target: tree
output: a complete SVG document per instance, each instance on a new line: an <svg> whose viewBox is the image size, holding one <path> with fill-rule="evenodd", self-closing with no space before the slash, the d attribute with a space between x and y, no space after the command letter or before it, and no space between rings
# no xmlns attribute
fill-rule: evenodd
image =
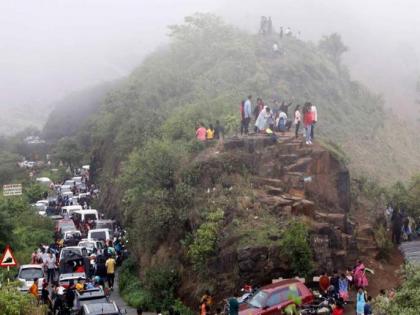
<svg viewBox="0 0 420 315"><path fill-rule="evenodd" d="M328 36L325 36L320 40L319 44L319 48L332 58L333 62L338 66L340 63L341 56L344 52L348 51L348 47L343 44L341 37L338 33L334 33Z"/></svg>
<svg viewBox="0 0 420 315"><path fill-rule="evenodd" d="M58 143L55 150L55 157L69 167L73 171L76 166L80 164L83 156L82 150L74 139L67 137L61 139Z"/></svg>

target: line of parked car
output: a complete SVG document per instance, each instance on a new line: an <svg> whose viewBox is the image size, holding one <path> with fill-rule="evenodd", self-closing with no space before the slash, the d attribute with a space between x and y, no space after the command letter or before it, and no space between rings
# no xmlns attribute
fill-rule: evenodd
<svg viewBox="0 0 420 315"><path fill-rule="evenodd" d="M99 259L103 259L109 254L108 244L122 235L118 229L115 221L101 218L98 209L84 209L85 205L79 205L78 200L89 198L89 190L81 175L65 181L63 185L48 185L55 188L46 199L36 202L34 206L40 215L47 216L55 222L55 242L44 248L55 255L58 272L55 277L59 289L58 296L64 298L65 291L69 288L70 282L88 282L93 285L92 279L95 274L94 265ZM104 290L104 286L96 285L80 291L75 291L76 296L71 314L85 315L89 314L96 315L102 314L119 315L125 313L109 297ZM23 285L19 288L23 292L27 292L33 283L34 279L38 278L38 287L41 294L42 285L46 282L46 266L40 262L19 266L17 278ZM60 211L51 213L47 210L53 205ZM65 200L68 205L56 206L59 200ZM78 195L73 194L77 189Z"/></svg>

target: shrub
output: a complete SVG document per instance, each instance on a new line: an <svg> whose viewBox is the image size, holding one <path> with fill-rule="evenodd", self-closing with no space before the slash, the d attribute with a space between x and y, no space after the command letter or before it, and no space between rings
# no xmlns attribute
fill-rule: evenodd
<svg viewBox="0 0 420 315"><path fill-rule="evenodd" d="M397 291L395 297L390 302L386 302L380 299L377 299L374 304L374 311L380 313L391 315L416 315L420 313L420 299L418 298L420 295L420 271L419 267L414 267L409 265L404 268L405 281L402 285Z"/></svg>
<svg viewBox="0 0 420 315"><path fill-rule="evenodd" d="M176 291L179 286L180 282L180 278L178 273L176 269L170 266L162 265L158 266L155 266L149 269L145 272L144 281L144 287L150 294L153 299L153 303L155 307L160 307L166 309L173 305L174 301L175 301Z"/></svg>
<svg viewBox="0 0 420 315"><path fill-rule="evenodd" d="M42 315L47 314L46 308L42 306L37 306L37 302L32 295L28 294L21 294L17 289L18 283L12 283L1 286L0 288L0 309L2 315Z"/></svg>
<svg viewBox="0 0 420 315"><path fill-rule="evenodd" d="M192 262L196 270L202 271L206 269L202 267L204 267L208 258L213 255L216 249L219 231L221 227L221 223L224 217L224 213L222 209L217 209L207 215L206 221L201 225L195 233L193 242L189 245L188 250L188 255Z"/></svg>
<svg viewBox="0 0 420 315"><path fill-rule="evenodd" d="M184 304L178 299L176 300L175 301L173 307L175 311L177 311L182 315L193 315L196 313L193 311Z"/></svg>
<svg viewBox="0 0 420 315"><path fill-rule="evenodd" d="M307 227L303 223L296 221L292 221L286 230L282 233L281 242L282 251L282 255L287 258L292 271L297 275L301 275L307 277L309 276L313 269L313 260L312 253L309 240L309 235Z"/></svg>
<svg viewBox="0 0 420 315"><path fill-rule="evenodd" d="M393 245L387 234L386 230L383 225L381 225L375 230L374 234L375 240L379 250L378 258L382 258L385 259L389 258L389 256L393 247Z"/></svg>

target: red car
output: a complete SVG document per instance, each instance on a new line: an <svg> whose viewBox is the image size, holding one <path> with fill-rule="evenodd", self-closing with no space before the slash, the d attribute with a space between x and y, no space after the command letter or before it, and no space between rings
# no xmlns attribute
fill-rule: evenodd
<svg viewBox="0 0 420 315"><path fill-rule="evenodd" d="M282 314L282 310L293 302L289 300L289 296L299 296L302 300L302 304L308 304L313 303L314 297L311 291L301 282L295 279L287 279L263 287L251 298L245 303L240 306L239 315L277 315Z"/></svg>

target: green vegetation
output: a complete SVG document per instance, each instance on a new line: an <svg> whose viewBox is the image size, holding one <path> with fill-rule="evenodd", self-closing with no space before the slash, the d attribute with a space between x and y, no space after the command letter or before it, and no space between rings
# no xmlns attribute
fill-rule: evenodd
<svg viewBox="0 0 420 315"><path fill-rule="evenodd" d="M168 265L157 265L145 271L144 280L140 281L136 275L138 274L138 268L136 263L133 258L128 258L123 264L120 270L120 291L124 299L133 307L141 307L145 310L150 311L154 311L158 308L166 310L171 306L181 311L181 314L192 314L190 310L176 298L176 291L180 282L179 275L175 269Z"/></svg>
<svg viewBox="0 0 420 315"><path fill-rule="evenodd" d="M219 209L209 213L204 223L199 227L195 233L192 244L189 245L188 250L188 254L194 266L197 271L203 271L207 270L206 265L207 261L211 256L215 254L217 243L218 238L220 233L221 223L223 222L224 214L223 210Z"/></svg>
<svg viewBox="0 0 420 315"><path fill-rule="evenodd" d="M2 315L43 315L47 314L46 308L37 306L38 303L32 295L28 294L24 294L20 293L17 289L17 283L12 283L8 284L3 284L0 288L0 309Z"/></svg>
<svg viewBox="0 0 420 315"><path fill-rule="evenodd" d="M420 293L420 268L411 266L407 266L404 270L404 276L405 280L401 287L397 291L395 298L391 301L387 301L380 297L376 299L374 306L375 312L391 315L414 315L419 314L420 306L420 301L418 297Z"/></svg>
<svg viewBox="0 0 420 315"><path fill-rule="evenodd" d="M10 244L15 254L16 258L20 264L28 263L34 249L38 247L40 243L49 243L51 240L51 234L53 229L51 220L39 216L36 211L29 206L29 196L25 195L21 197L0 197L0 250L3 250L6 244Z"/></svg>
<svg viewBox="0 0 420 315"><path fill-rule="evenodd" d="M296 221L291 221L281 237L282 250L282 254L286 257L289 263L291 269L293 273L307 277L310 275L313 270L314 264L312 256L312 251L310 246L309 237L309 233L306 225L300 222Z"/></svg>

